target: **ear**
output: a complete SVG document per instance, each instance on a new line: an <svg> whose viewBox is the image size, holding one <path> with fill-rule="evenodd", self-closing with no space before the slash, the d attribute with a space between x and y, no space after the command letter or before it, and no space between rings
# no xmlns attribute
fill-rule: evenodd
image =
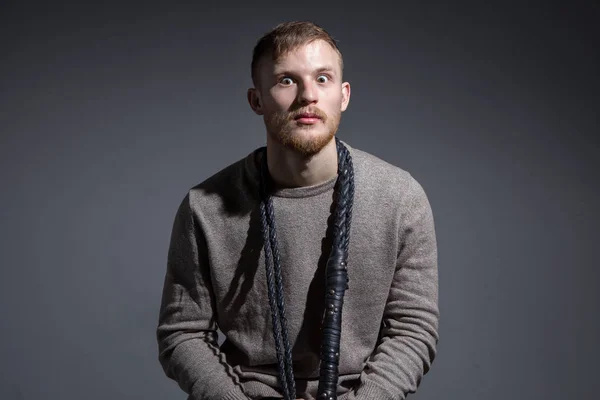
<svg viewBox="0 0 600 400"><path fill-rule="evenodd" d="M255 88L249 88L247 92L247 96L249 104L253 111L258 115L263 115L262 102L259 90Z"/></svg>
<svg viewBox="0 0 600 400"><path fill-rule="evenodd" d="M342 96L341 111L343 112L347 109L350 98L351 91L350 87L350 83L346 82L343 82L341 87L342 91Z"/></svg>

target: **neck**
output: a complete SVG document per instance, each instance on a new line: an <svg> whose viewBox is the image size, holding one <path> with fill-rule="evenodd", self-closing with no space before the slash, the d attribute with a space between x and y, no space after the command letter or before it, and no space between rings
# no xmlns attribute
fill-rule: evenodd
<svg viewBox="0 0 600 400"><path fill-rule="evenodd" d="M316 155L307 156L303 155L292 149L286 147L275 141L267 137L267 160L270 175L277 186L285 188L289 188L307 186L311 186L323 183L333 178L337 175L338 163L335 139L333 139L320 151Z"/></svg>

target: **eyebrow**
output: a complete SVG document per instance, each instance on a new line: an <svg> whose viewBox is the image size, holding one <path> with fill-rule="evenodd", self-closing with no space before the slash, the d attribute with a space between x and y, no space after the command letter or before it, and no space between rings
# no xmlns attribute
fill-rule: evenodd
<svg viewBox="0 0 600 400"><path fill-rule="evenodd" d="M333 67L329 66L322 66L324 67L320 67L315 70L314 69L314 73L331 72L335 73L335 69ZM297 75L293 72L288 70L284 70L280 71L274 70L276 71L272 74L276 76L283 75Z"/></svg>

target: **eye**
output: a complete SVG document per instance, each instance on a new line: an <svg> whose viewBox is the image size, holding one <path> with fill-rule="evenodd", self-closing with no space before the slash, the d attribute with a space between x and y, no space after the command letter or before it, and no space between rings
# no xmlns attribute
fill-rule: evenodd
<svg viewBox="0 0 600 400"><path fill-rule="evenodd" d="M292 84L293 82L291 78L287 77L283 77L279 82L284 85L287 86Z"/></svg>
<svg viewBox="0 0 600 400"><path fill-rule="evenodd" d="M320 75L317 77L317 81L320 83L325 83L329 81L329 80L328 76L324 75Z"/></svg>

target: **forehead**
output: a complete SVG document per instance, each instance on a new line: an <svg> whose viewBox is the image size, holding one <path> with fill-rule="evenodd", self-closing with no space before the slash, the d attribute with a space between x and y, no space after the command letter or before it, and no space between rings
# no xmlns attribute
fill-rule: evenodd
<svg viewBox="0 0 600 400"><path fill-rule="evenodd" d="M266 73L276 73L283 71L312 72L314 70L324 68L332 68L339 72L340 68L340 57L337 51L328 43L322 40L316 40L309 43L298 46L280 55L277 60L273 60L269 57L265 58L264 68Z"/></svg>

